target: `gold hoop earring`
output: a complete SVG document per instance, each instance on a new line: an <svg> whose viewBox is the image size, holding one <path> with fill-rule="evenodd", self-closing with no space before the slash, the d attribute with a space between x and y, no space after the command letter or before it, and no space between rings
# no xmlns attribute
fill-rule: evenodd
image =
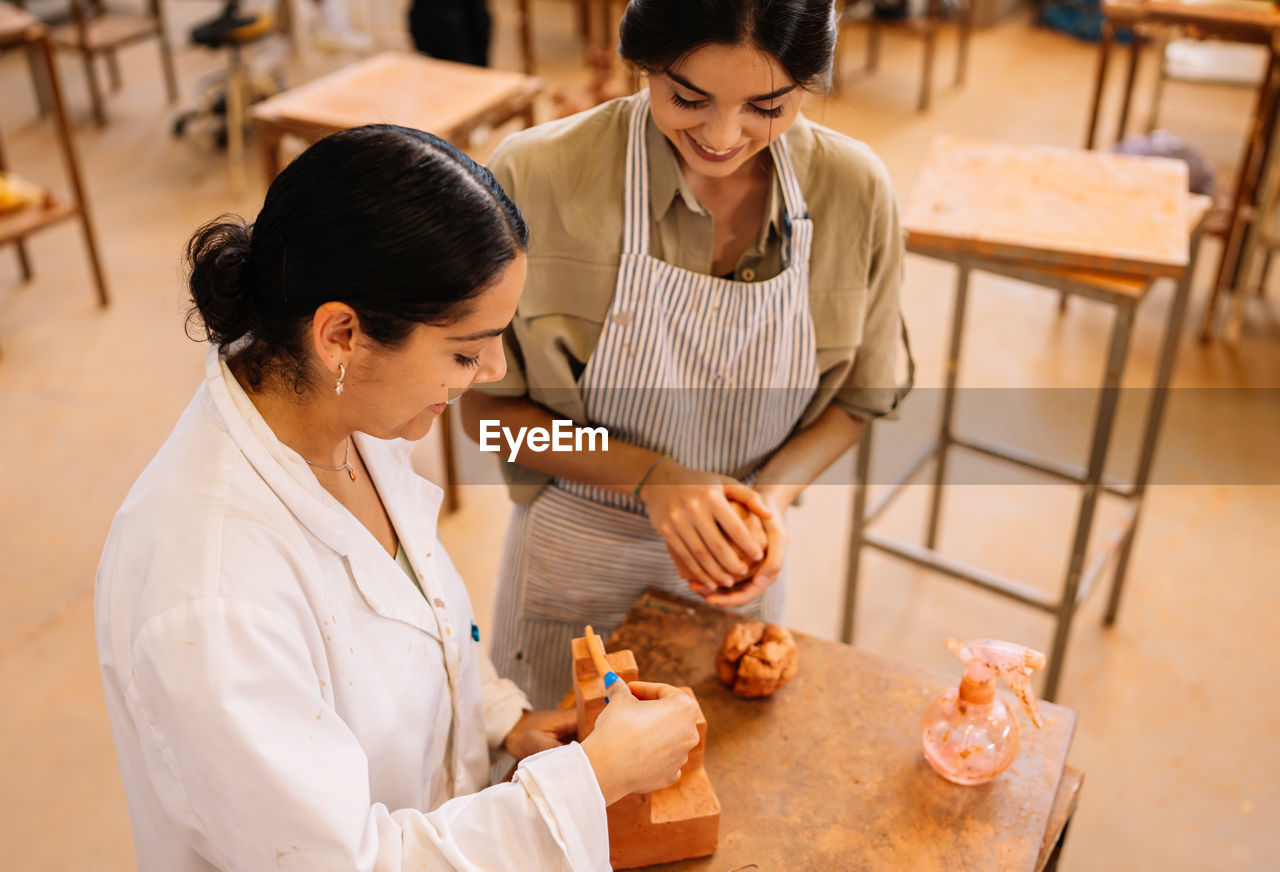
<svg viewBox="0 0 1280 872"><path fill-rule="evenodd" d="M346 375L346 371L345 364L339 364L339 374L335 386L335 391L336 395L341 396L344 390L344 382Z"/></svg>

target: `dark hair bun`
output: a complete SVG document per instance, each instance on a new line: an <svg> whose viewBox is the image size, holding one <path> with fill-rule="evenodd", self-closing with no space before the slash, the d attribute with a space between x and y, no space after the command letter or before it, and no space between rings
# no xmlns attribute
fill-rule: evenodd
<svg viewBox="0 0 1280 872"><path fill-rule="evenodd" d="M193 307L188 317L188 323L198 317L203 329L204 338L223 347L240 339L253 330L254 310L245 278L245 268L251 252L251 226L237 215L224 215L200 227L188 242L185 256L189 272L188 281Z"/></svg>

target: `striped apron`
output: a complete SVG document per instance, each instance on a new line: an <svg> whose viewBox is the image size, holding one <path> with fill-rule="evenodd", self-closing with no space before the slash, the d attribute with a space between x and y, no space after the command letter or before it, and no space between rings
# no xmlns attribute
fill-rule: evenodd
<svg viewBox="0 0 1280 872"><path fill-rule="evenodd" d="M792 433L818 385L819 376L808 296L812 224L783 139L776 139L770 150L785 200L783 271L773 279L756 283L738 282L681 269L649 256L649 168L645 134L648 98L638 103L630 122L624 191L623 249L615 294L600 337L579 381L589 425L606 427L611 437L669 455L683 465L748 481ZM647 586L690 595L639 499L557 477L529 505L516 507L510 520L497 590L492 658L499 672L522 686L537 709L553 707L571 686L570 641L589 623L606 636L622 620L631 604ZM762 596L740 610L770 620L780 620L786 580L781 577Z"/></svg>

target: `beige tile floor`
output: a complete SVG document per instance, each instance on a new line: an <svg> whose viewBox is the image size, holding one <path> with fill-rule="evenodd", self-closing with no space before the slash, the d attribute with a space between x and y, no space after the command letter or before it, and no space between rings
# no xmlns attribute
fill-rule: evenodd
<svg viewBox="0 0 1280 872"><path fill-rule="evenodd" d="M99 131L89 123L81 69L68 57L61 63L114 298L111 309L95 309L78 232L69 224L31 241L37 280L22 286L13 255L0 254L0 694L0 836L5 868L123 870L133 866L127 816L95 666L91 593L97 557L113 512L190 397L201 375L202 349L183 336L178 257L184 238L199 222L227 209L253 214L262 188L230 196L223 163L171 138L154 49L145 43L123 53L126 89L110 98L111 126ZM1277 302L1250 302L1244 337L1234 347L1184 344L1176 386L1215 391L1171 408L1157 474L1166 482L1149 494L1120 623L1108 631L1099 624L1100 598L1086 605L1072 642L1060 701L1081 713L1071 761L1088 775L1062 868L1070 870L1270 870L1280 868L1274 828L1280 817L1280 713L1274 667L1280 503L1280 413L1255 390L1280 387ZM1090 46L1013 21L975 36L969 85L959 93L943 86L929 116L913 113L920 44L890 37L876 78L849 77L840 97L811 104L809 115L869 142L884 158L903 197L934 133L1073 145L1081 140L1095 53ZM1109 321L1104 307L1078 302L1061 318L1052 294L1013 282L980 276L975 281L963 380L968 386L1086 388L1097 382ZM943 637L991 635L1047 646L1051 629L1046 617L871 554L866 559L857 640L868 650L954 671ZM1075 496L1070 487L1017 483L975 464L960 470L971 483L948 491L944 547L1052 590L1062 574ZM835 635L849 499L846 458L788 519L794 536L789 624L826 637ZM499 487L478 482L466 488L463 511L443 522L442 533L472 588L479 615L487 614L508 503ZM1198 143L1223 170L1236 160L1250 104L1247 92L1175 84L1166 91L1164 123ZM37 116L22 56L0 56L0 125L12 164L36 178L58 178L51 126ZM952 273L937 263L911 257L903 296L925 387L938 386ZM570 4L539 2L539 48L552 83L581 81ZM1068 403L1049 403L1024 422L1035 439L1077 453L1084 437ZM1142 306L1126 385L1150 379L1167 288ZM926 489L916 488L884 523L887 529L918 536ZM186 102L216 58L184 48L177 59ZM511 1L496 2L498 64L515 64ZM461 461L469 482L495 481L491 460L465 450ZM174 32L218 7L195 1L172 5ZM1202 307L1217 246L1209 242L1199 271L1192 316ZM303 54L294 81L336 63ZM950 64L950 41L944 39L939 66ZM378 22L395 22L398 12L381 9ZM850 45L848 69L857 67L858 46Z"/></svg>

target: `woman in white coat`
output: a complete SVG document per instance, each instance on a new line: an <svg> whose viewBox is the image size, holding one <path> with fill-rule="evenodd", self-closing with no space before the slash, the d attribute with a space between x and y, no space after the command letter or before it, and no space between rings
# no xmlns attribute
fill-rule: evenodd
<svg viewBox="0 0 1280 872"><path fill-rule="evenodd" d="M105 692L130 810L139 865L142 870L608 869L605 806L620 796L672 784L696 739L694 707L685 695L661 685L612 685L612 703L587 741L573 743L573 712L533 712L518 687L497 677L483 654L466 589L435 534L440 491L412 473L407 442L423 437L451 399L505 371L500 335L512 317L524 283L527 230L518 211L489 173L440 139L400 127L374 126L337 133L310 148L275 180L254 224L226 217L199 230L188 245L193 318L211 342L204 382L163 447L135 484L112 525L96 583L96 628ZM487 787L491 754L503 748L521 760L511 783Z"/></svg>

